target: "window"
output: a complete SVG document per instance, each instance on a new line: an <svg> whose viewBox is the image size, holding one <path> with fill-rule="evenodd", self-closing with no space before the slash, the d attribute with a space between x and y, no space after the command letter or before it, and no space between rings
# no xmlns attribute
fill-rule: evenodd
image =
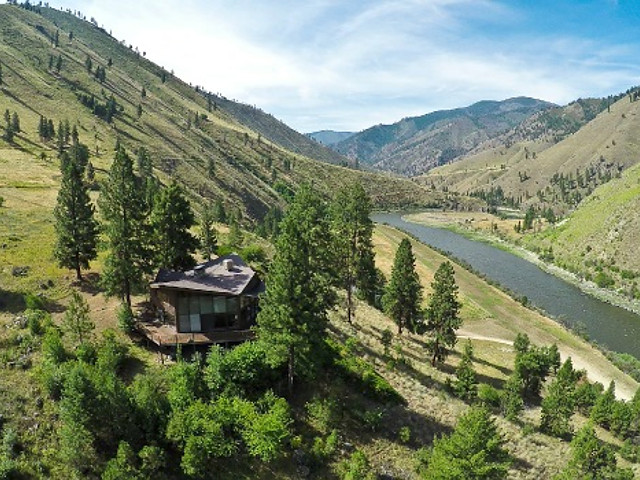
<svg viewBox="0 0 640 480"><path fill-rule="evenodd" d="M239 306L239 299L235 297L212 296L183 293L179 295L178 304L178 331L182 333L195 332L205 332L220 329L227 329L232 328L237 325Z"/></svg>

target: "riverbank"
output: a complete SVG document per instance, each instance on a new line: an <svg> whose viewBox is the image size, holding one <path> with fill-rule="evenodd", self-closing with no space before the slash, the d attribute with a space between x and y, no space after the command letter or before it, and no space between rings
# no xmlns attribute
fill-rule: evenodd
<svg viewBox="0 0 640 480"><path fill-rule="evenodd" d="M611 290L598 287L595 283L582 279L575 274L542 259L534 252L503 238L480 229L471 229L471 222L464 223L457 217L448 217L440 212L421 212L402 215L403 219L409 222L436 228L443 228L463 236L470 240L482 242L515 255L535 265L544 271L557 277L573 285L586 294L599 300L624 309L640 316L640 301L633 301Z"/></svg>

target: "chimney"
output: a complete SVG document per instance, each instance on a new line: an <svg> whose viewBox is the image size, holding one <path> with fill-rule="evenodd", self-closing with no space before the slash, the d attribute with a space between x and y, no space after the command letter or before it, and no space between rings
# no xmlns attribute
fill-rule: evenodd
<svg viewBox="0 0 640 480"><path fill-rule="evenodd" d="M234 267L234 263L232 259L226 259L222 262L225 269L225 270L229 271L233 271Z"/></svg>
<svg viewBox="0 0 640 480"><path fill-rule="evenodd" d="M205 271L205 265L203 264L200 265L198 265L193 269L195 278L203 275Z"/></svg>

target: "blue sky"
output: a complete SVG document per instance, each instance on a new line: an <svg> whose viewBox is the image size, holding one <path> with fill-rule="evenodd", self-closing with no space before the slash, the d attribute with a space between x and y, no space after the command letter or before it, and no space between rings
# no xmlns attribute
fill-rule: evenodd
<svg viewBox="0 0 640 480"><path fill-rule="evenodd" d="M248 0L225 1L209 0L69 0L51 5L81 10L88 18L92 16L119 39L138 47L152 60L174 71L180 78L232 98L258 106L302 132L324 129L357 131L379 123L392 123L406 116L420 115L434 110L464 106L483 99L503 99L522 94L562 104L580 97L609 95L640 84L640 0L547 1L449 0L286 0L282 1Z"/></svg>

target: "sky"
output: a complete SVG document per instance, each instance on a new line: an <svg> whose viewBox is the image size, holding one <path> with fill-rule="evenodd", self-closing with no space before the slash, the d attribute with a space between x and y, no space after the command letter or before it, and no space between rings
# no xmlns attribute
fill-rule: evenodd
<svg viewBox="0 0 640 480"><path fill-rule="evenodd" d="M255 0L65 0L59 4L53 1L49 5L79 10L88 18L93 17L118 39L139 48L151 60L168 69L187 82L265 110L302 133L319 130L358 131L379 123L392 123L404 118L442 109L461 107L486 99L498 100L523 95L563 104L578 98L616 94L640 83L640 0L549 1L545 0Z"/></svg>

